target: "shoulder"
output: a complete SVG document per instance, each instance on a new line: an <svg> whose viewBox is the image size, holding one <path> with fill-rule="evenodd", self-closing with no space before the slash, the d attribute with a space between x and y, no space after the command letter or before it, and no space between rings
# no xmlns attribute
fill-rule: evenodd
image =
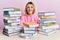
<svg viewBox="0 0 60 40"><path fill-rule="evenodd" d="M34 17L38 17L38 15L36 14L34 14Z"/></svg>
<svg viewBox="0 0 60 40"><path fill-rule="evenodd" d="M20 17L24 19L28 16L25 14L24 14Z"/></svg>

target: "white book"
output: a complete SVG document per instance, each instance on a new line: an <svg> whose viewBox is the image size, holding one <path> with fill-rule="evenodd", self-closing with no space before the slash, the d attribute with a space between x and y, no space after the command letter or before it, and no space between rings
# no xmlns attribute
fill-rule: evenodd
<svg viewBox="0 0 60 40"><path fill-rule="evenodd" d="M13 11L15 9L12 7L10 8L3 8L3 11Z"/></svg>
<svg viewBox="0 0 60 40"><path fill-rule="evenodd" d="M39 12L38 15L46 16L55 15L55 13L53 12Z"/></svg>
<svg viewBox="0 0 60 40"><path fill-rule="evenodd" d="M3 11L20 11L20 9L18 8L11 7L7 8L3 8Z"/></svg>
<svg viewBox="0 0 60 40"><path fill-rule="evenodd" d="M40 26L49 26L56 25L56 23L43 23L45 24L41 23L40 22Z"/></svg>
<svg viewBox="0 0 60 40"><path fill-rule="evenodd" d="M17 33L13 33L11 34L3 33L8 36L14 36L19 34Z"/></svg>
<svg viewBox="0 0 60 40"><path fill-rule="evenodd" d="M5 28L8 29L13 29L18 28L22 28L22 26L18 25L20 26L11 26L5 25Z"/></svg>
<svg viewBox="0 0 60 40"><path fill-rule="evenodd" d="M40 19L40 21L55 21L57 19L49 19L45 18L47 19Z"/></svg>
<svg viewBox="0 0 60 40"><path fill-rule="evenodd" d="M20 23L20 19L16 19L18 20L14 19L8 20L4 19L4 22L7 23Z"/></svg>
<svg viewBox="0 0 60 40"><path fill-rule="evenodd" d="M47 26L41 26L42 29L56 29L60 27L56 24L57 25Z"/></svg>
<svg viewBox="0 0 60 40"><path fill-rule="evenodd" d="M46 32L39 31L41 32L38 33L49 36L50 35L56 33L56 31Z"/></svg>
<svg viewBox="0 0 60 40"><path fill-rule="evenodd" d="M22 16L20 15L9 15L13 17L16 16Z"/></svg>
<svg viewBox="0 0 60 40"><path fill-rule="evenodd" d="M28 28L24 28L24 30L36 30L36 28L35 27L32 27Z"/></svg>
<svg viewBox="0 0 60 40"><path fill-rule="evenodd" d="M28 33L31 34L29 33L33 34L37 31L25 31L24 29L24 33Z"/></svg>
<svg viewBox="0 0 60 40"><path fill-rule="evenodd" d="M11 15L16 14L16 15L19 14L21 15L21 11L9 11L9 14L13 14Z"/></svg>
<svg viewBox="0 0 60 40"><path fill-rule="evenodd" d="M52 20L40 20L41 22L50 21L57 21L54 19L50 19Z"/></svg>
<svg viewBox="0 0 60 40"><path fill-rule="evenodd" d="M14 28L10 28L3 31L10 32L14 32Z"/></svg>
<svg viewBox="0 0 60 40"><path fill-rule="evenodd" d="M11 25L19 25L21 23L11 23Z"/></svg>
<svg viewBox="0 0 60 40"><path fill-rule="evenodd" d="M41 29L38 31L47 32L56 31L56 29L44 29L46 30Z"/></svg>
<svg viewBox="0 0 60 40"><path fill-rule="evenodd" d="M20 30L18 29L17 31L16 29L7 29L7 30L4 30L4 32L6 32L6 33L16 33L16 32L19 32L21 29ZM8 30L8 31L7 31Z"/></svg>
<svg viewBox="0 0 60 40"><path fill-rule="evenodd" d="M20 20L9 20L6 22L11 23L20 23Z"/></svg>
<svg viewBox="0 0 60 40"><path fill-rule="evenodd" d="M21 14L9 14L11 17L12 15L15 16L13 15L17 16L21 16Z"/></svg>
<svg viewBox="0 0 60 40"><path fill-rule="evenodd" d="M32 36L32 34L21 33L20 36L21 37Z"/></svg>
<svg viewBox="0 0 60 40"><path fill-rule="evenodd" d="M9 31L8 29L8 31L4 30L5 33L18 33L20 31L16 30L13 30Z"/></svg>
<svg viewBox="0 0 60 40"><path fill-rule="evenodd" d="M20 21L20 19L16 20L15 19L7 20L7 21ZM6 19L5 19L6 20Z"/></svg>
<svg viewBox="0 0 60 40"><path fill-rule="evenodd" d="M46 23L55 22L57 21L52 20L54 21L43 21L40 23Z"/></svg>
<svg viewBox="0 0 60 40"><path fill-rule="evenodd" d="M19 17L5 17L3 18L7 20L11 20L15 19L16 20L21 18Z"/></svg>
<svg viewBox="0 0 60 40"><path fill-rule="evenodd" d="M8 23L20 23L20 21L8 21Z"/></svg>
<svg viewBox="0 0 60 40"><path fill-rule="evenodd" d="M17 26L21 24L19 23L5 23L5 25L9 26L13 27L11 26Z"/></svg>

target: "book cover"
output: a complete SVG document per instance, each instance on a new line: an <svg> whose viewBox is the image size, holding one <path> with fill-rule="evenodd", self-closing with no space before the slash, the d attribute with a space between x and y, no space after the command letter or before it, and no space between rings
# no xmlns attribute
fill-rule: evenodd
<svg viewBox="0 0 60 40"><path fill-rule="evenodd" d="M24 28L24 30L36 30L36 28L34 27L30 27L28 28Z"/></svg>
<svg viewBox="0 0 60 40"><path fill-rule="evenodd" d="M4 15L4 19L9 20L14 20L12 19L17 20L21 18L17 16L18 17L14 17L8 16L9 17L5 16Z"/></svg>
<svg viewBox="0 0 60 40"><path fill-rule="evenodd" d="M9 15L9 11L4 11L3 17L4 16L15 16L13 15L17 16L21 16L21 13L15 13L11 14L11 12Z"/></svg>
<svg viewBox="0 0 60 40"><path fill-rule="evenodd" d="M41 23L40 22L40 26L44 26L48 27L53 25L57 25L56 24L55 22L52 22L48 23L43 23L45 24Z"/></svg>
<svg viewBox="0 0 60 40"><path fill-rule="evenodd" d="M18 8L11 7L7 8L3 8L4 11L20 11L20 9Z"/></svg>
<svg viewBox="0 0 60 40"><path fill-rule="evenodd" d="M56 29L60 27L56 24L57 25L47 26L41 26L41 29Z"/></svg>
<svg viewBox="0 0 60 40"><path fill-rule="evenodd" d="M29 37L34 35L32 34L22 33L18 35L23 38Z"/></svg>
<svg viewBox="0 0 60 40"><path fill-rule="evenodd" d="M53 23L56 23L56 21L54 20L52 21L39 21L44 24L45 23L51 23L49 24Z"/></svg>
<svg viewBox="0 0 60 40"><path fill-rule="evenodd" d="M41 29L38 31L47 32L56 31L56 29Z"/></svg>
<svg viewBox="0 0 60 40"><path fill-rule="evenodd" d="M4 11L4 15L21 15L21 11Z"/></svg>
<svg viewBox="0 0 60 40"><path fill-rule="evenodd" d="M43 35L44 35L48 36L53 34L57 32L56 31L46 32L44 32L40 31L39 33Z"/></svg>
<svg viewBox="0 0 60 40"><path fill-rule="evenodd" d="M34 34L36 33L36 31L24 30L24 33L28 33L31 34L29 33Z"/></svg>
<svg viewBox="0 0 60 40"><path fill-rule="evenodd" d="M39 25L39 24L31 22L25 22L24 25L26 27L38 27Z"/></svg>
<svg viewBox="0 0 60 40"><path fill-rule="evenodd" d="M18 33L11 33L11 34L3 32L4 35L9 36L14 36L20 34Z"/></svg>
<svg viewBox="0 0 60 40"><path fill-rule="evenodd" d="M9 23L20 23L20 20L8 20L4 19L4 21L3 19L4 23L8 24Z"/></svg>
<svg viewBox="0 0 60 40"><path fill-rule="evenodd" d="M45 18L43 19L48 18L46 19L51 18L49 19L53 18L57 18L54 16L40 16L41 19Z"/></svg>
<svg viewBox="0 0 60 40"><path fill-rule="evenodd" d="M47 18L49 19L45 18L43 19L39 19L42 21L54 20L56 20L56 18Z"/></svg>
<svg viewBox="0 0 60 40"><path fill-rule="evenodd" d="M39 12L38 15L47 16L51 16L56 14L53 12Z"/></svg>

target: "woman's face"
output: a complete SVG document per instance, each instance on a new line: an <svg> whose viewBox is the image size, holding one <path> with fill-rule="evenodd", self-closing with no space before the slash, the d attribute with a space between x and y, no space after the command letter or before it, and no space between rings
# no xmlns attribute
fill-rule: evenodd
<svg viewBox="0 0 60 40"><path fill-rule="evenodd" d="M34 10L34 5L30 4L28 4L27 7L27 11L29 15L32 15Z"/></svg>

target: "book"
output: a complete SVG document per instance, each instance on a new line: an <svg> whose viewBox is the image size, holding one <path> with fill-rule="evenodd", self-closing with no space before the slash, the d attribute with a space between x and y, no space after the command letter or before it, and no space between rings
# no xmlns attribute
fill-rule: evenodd
<svg viewBox="0 0 60 40"><path fill-rule="evenodd" d="M4 19L4 21L3 19L4 23L20 23L20 22L19 18L18 20L13 19L9 20Z"/></svg>
<svg viewBox="0 0 60 40"><path fill-rule="evenodd" d="M28 31L35 30L37 29L34 27L30 27L28 28L24 28L24 30L30 30Z"/></svg>
<svg viewBox="0 0 60 40"><path fill-rule="evenodd" d="M11 26L11 27L15 26L19 26L21 24L19 23L4 23L5 26Z"/></svg>
<svg viewBox="0 0 60 40"><path fill-rule="evenodd" d="M23 28L23 27L19 25L17 26L11 26L7 25L3 28L10 29L14 29L18 28L19 29Z"/></svg>
<svg viewBox="0 0 60 40"><path fill-rule="evenodd" d="M14 30L14 28L8 28L10 29L5 28L4 27L3 32L7 31L5 32L13 32Z"/></svg>
<svg viewBox="0 0 60 40"><path fill-rule="evenodd" d="M21 11L8 11L8 14L15 15L13 14L19 15L17 14L21 15ZM5 10L4 12L6 12Z"/></svg>
<svg viewBox="0 0 60 40"><path fill-rule="evenodd" d="M41 29L56 29L60 27L56 24L57 25L47 26L41 26Z"/></svg>
<svg viewBox="0 0 60 40"><path fill-rule="evenodd" d="M8 15L14 17L16 16L20 16L19 17L22 15Z"/></svg>
<svg viewBox="0 0 60 40"><path fill-rule="evenodd" d="M54 18L49 18L51 19L47 18L49 19L45 18L43 19L39 19L42 21L54 20L57 20Z"/></svg>
<svg viewBox="0 0 60 40"><path fill-rule="evenodd" d="M11 34L3 32L4 35L9 36L14 36L20 34L18 33L11 33Z"/></svg>
<svg viewBox="0 0 60 40"><path fill-rule="evenodd" d="M4 19L9 20L17 20L21 18L19 17L12 17L10 16L6 17L5 15Z"/></svg>
<svg viewBox="0 0 60 40"><path fill-rule="evenodd" d="M38 15L47 16L51 16L56 14L53 12L39 12Z"/></svg>
<svg viewBox="0 0 60 40"><path fill-rule="evenodd" d="M55 22L51 22L49 23L43 23L45 24L41 23L40 22L40 26L51 26L57 24Z"/></svg>
<svg viewBox="0 0 60 40"><path fill-rule="evenodd" d="M39 25L39 24L31 22L25 22L24 25L26 27L38 27Z"/></svg>
<svg viewBox="0 0 60 40"><path fill-rule="evenodd" d="M4 11L4 15L21 15L21 12L19 11Z"/></svg>
<svg viewBox="0 0 60 40"><path fill-rule="evenodd" d="M4 30L3 32L8 34L19 33L18 29L17 31L6 31Z"/></svg>
<svg viewBox="0 0 60 40"><path fill-rule="evenodd" d="M48 18L46 19L53 18L57 18L54 16L40 16L41 19L45 18L43 19Z"/></svg>
<svg viewBox="0 0 60 40"><path fill-rule="evenodd" d="M18 8L11 7L7 8L3 8L3 11L20 11L20 9Z"/></svg>
<svg viewBox="0 0 60 40"><path fill-rule="evenodd" d="M40 19L41 22L48 21L56 21L56 19Z"/></svg>
<svg viewBox="0 0 60 40"><path fill-rule="evenodd" d="M24 33L31 34L35 34L36 32L37 31L32 31L24 30Z"/></svg>
<svg viewBox="0 0 60 40"><path fill-rule="evenodd" d="M15 33L19 32L22 28L23 27L4 27L3 32L8 33Z"/></svg>
<svg viewBox="0 0 60 40"><path fill-rule="evenodd" d="M54 21L39 21L44 24L45 23L51 23L49 24L54 23L56 23L55 19Z"/></svg>
<svg viewBox="0 0 60 40"><path fill-rule="evenodd" d="M29 37L34 35L32 34L30 34L22 33L18 35L23 38Z"/></svg>
<svg viewBox="0 0 60 40"><path fill-rule="evenodd" d="M56 29L39 29L39 31L46 32L56 31Z"/></svg>
<svg viewBox="0 0 60 40"><path fill-rule="evenodd" d="M40 31L39 33L43 35L44 35L48 36L53 34L57 32L56 31L46 32L44 32Z"/></svg>

